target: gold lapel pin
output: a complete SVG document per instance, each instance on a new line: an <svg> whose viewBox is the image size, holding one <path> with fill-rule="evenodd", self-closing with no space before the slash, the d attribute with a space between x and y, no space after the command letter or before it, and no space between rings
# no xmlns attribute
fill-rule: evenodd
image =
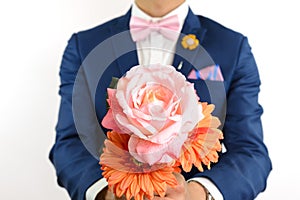
<svg viewBox="0 0 300 200"><path fill-rule="evenodd" d="M181 44L183 47L183 48L191 50L194 50L199 44L199 40L195 37L197 36L193 34L189 34L185 36L184 36L181 42Z"/></svg>

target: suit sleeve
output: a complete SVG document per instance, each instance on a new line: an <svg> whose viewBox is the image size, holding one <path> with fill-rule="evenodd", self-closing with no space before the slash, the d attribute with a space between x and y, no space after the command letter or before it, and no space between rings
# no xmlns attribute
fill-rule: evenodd
<svg viewBox="0 0 300 200"><path fill-rule="evenodd" d="M224 134L224 142L227 152L221 155L218 163L210 170L206 170L205 172L196 174L197 176L209 178L219 189L222 193L225 200L241 200L254 199L259 193L265 189L268 175L272 168L267 149L263 141L263 134L261 121L261 117L263 110L258 101L258 97L260 82L258 71L251 49L248 43L247 38L243 38L241 44L237 62L227 95L227 108L226 117L223 130Z"/></svg>
<svg viewBox="0 0 300 200"><path fill-rule="evenodd" d="M59 185L66 188L71 198L81 200L85 199L85 193L88 187L101 178L101 171L98 162L86 149L80 139L76 130L72 110L72 92L77 73L81 64L81 60L78 49L77 36L75 33L71 38L64 53L60 71L61 84L59 93L61 97L60 107L58 121L56 128L56 141L50 152L50 159L56 170Z"/></svg>

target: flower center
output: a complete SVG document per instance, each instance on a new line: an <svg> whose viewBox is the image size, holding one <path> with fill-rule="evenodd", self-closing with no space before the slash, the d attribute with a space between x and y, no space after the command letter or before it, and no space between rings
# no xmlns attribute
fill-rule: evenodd
<svg viewBox="0 0 300 200"><path fill-rule="evenodd" d="M144 134L148 136L154 135L167 126L170 126L177 119L176 116L181 114L181 110L180 101L174 92L170 89L164 85L153 82L148 82L143 86L139 90L132 94L132 98L134 106L134 112L136 115L136 121L144 127L148 132Z"/></svg>
<svg viewBox="0 0 300 200"><path fill-rule="evenodd" d="M186 43L190 46L194 44L194 40L191 38L190 38L186 40Z"/></svg>

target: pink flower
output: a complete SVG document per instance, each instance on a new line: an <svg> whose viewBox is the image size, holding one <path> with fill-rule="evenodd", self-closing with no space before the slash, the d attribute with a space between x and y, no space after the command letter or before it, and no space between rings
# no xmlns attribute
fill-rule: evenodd
<svg viewBox="0 0 300 200"><path fill-rule="evenodd" d="M157 64L149 66L135 66L123 77L118 81L117 89L108 89L108 101L110 108L107 114L102 121L102 126L120 133L129 134L130 138L128 144L128 148L131 155L140 162L147 163L151 165L157 163L167 163L179 157L182 145L186 141L189 132L193 130L197 124L203 117L201 104L197 104L199 99L195 92L193 84L187 82L185 77L180 73L176 71L174 67Z"/></svg>

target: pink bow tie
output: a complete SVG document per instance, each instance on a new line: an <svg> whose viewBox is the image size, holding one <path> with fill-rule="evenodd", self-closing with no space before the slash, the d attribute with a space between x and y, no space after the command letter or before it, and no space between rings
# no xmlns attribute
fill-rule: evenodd
<svg viewBox="0 0 300 200"><path fill-rule="evenodd" d="M165 37L171 40L176 40L179 34L179 23L178 16L174 15L158 21L156 22L148 21L138 17L132 16L130 22L130 30L133 41L140 41L145 39L150 33L154 31L158 32L164 36Z"/></svg>

